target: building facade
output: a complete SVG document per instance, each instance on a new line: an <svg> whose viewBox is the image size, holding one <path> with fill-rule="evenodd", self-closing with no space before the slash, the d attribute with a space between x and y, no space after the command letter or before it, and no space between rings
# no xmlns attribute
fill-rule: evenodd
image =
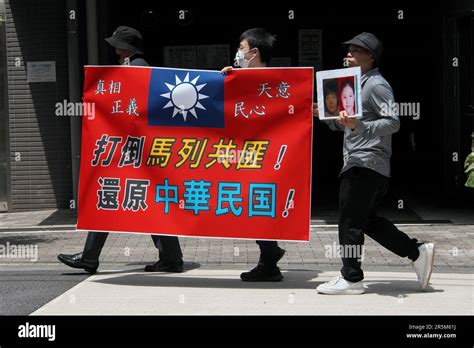
<svg viewBox="0 0 474 348"><path fill-rule="evenodd" d="M464 160L471 150L471 137L474 130L474 43L474 1L459 1L454 4L434 3L435 7L429 10L400 5L400 8L341 8L322 5L317 14L306 8L239 10L224 14L220 9L162 8L157 1L137 1L131 6L130 2L119 0L0 0L0 77L3 82L0 87L0 210L6 212L74 207L79 168L81 118L57 116L55 107L58 102L81 102L83 66L87 64L116 64L116 57L104 40L118 25L129 25L141 31L145 39L145 53L151 65L211 69L217 69L232 62L240 33L249 28L262 26L277 34L278 43L273 64L283 66L314 65L318 70L340 68L344 54L340 43L363 31L372 31L383 41L385 49L380 69L394 89L397 100L416 109L402 119L402 130L394 136L393 181L401 194L408 192L420 198L433 196L447 205L473 201L473 190L465 187ZM341 161L341 138L319 123L315 123L313 170L313 201L323 206L333 204Z"/></svg>

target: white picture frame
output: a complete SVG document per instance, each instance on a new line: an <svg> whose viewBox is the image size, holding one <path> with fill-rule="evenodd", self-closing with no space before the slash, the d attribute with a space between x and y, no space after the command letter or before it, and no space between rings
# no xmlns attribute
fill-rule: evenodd
<svg viewBox="0 0 474 348"><path fill-rule="evenodd" d="M320 71L316 72L317 90L317 95L319 116L320 120L335 119L339 118L339 112L344 110L348 113L349 117L362 117L361 84L361 71L360 67L347 68L334 70ZM329 105L326 104L326 96L328 100Z"/></svg>

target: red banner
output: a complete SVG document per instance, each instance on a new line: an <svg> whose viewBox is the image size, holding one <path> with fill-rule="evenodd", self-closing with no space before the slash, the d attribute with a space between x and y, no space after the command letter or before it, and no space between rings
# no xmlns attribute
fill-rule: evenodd
<svg viewBox="0 0 474 348"><path fill-rule="evenodd" d="M81 161L78 206L78 230L145 233L165 235L273 240L309 240L311 179L313 68L299 68L236 69L226 76L214 71L189 70L123 66L105 67L85 67L84 110L91 111L83 117Z"/></svg>

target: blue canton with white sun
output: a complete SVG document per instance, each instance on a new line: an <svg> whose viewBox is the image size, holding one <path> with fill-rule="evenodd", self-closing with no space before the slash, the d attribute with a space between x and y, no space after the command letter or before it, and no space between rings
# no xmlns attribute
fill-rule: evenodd
<svg viewBox="0 0 474 348"><path fill-rule="evenodd" d="M148 108L148 125L155 126L224 128L224 77L220 72L202 71L192 71L156 68L152 70L149 89Z"/></svg>

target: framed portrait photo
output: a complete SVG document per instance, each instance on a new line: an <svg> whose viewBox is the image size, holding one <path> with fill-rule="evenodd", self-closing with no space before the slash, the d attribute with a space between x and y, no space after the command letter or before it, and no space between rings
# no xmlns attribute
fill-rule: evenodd
<svg viewBox="0 0 474 348"><path fill-rule="evenodd" d="M346 111L349 117L362 117L361 86L361 70L359 66L353 68L349 68L316 72L318 106L319 116L320 119L335 119L339 117L340 112Z"/></svg>

